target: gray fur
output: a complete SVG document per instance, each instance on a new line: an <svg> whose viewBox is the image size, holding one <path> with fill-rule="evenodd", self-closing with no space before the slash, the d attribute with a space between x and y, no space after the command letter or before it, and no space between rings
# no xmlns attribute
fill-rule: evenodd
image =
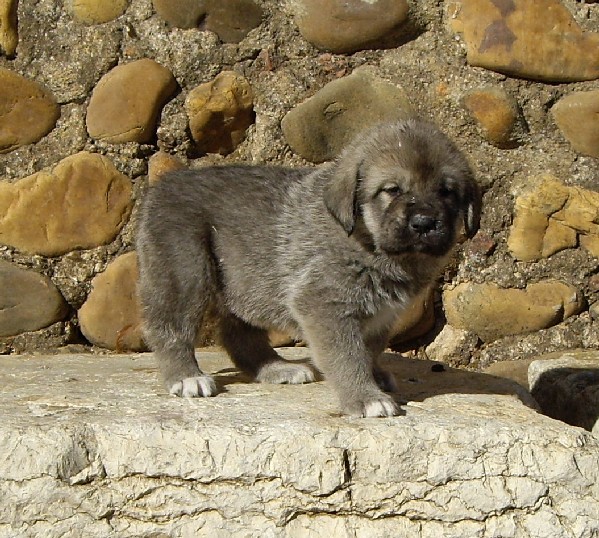
<svg viewBox="0 0 599 538"><path fill-rule="evenodd" d="M481 196L465 158L432 124L413 120L378 127L360 136L335 161L313 170L258 166L224 166L169 173L147 192L140 215L137 248L140 266L140 287L147 343L156 352L165 386L171 393L182 396L213 396L216 391L213 381L200 370L195 359L193 346L197 329L209 304L220 314L221 342L237 366L264 383L305 383L315 379L309 366L285 362L268 344L267 329L276 328L308 341L314 363L337 392L343 412L354 416L391 416L399 411L394 399L382 390L394 390L394 379L375 365L385 346L391 325L417 295L437 278L456 240L462 218L468 236L474 234L478 226Z"/></svg>

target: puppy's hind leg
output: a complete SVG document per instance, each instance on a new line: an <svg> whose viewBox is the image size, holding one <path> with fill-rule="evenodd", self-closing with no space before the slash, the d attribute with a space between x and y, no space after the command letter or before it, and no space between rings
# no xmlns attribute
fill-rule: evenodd
<svg viewBox="0 0 599 538"><path fill-rule="evenodd" d="M278 355L270 345L268 341L268 336L266 331L252 326L232 314L221 317L220 335L222 344L237 367L250 374L259 382L277 384L300 384L314 381L314 372L304 364L287 361Z"/></svg>
<svg viewBox="0 0 599 538"><path fill-rule="evenodd" d="M140 294L143 310L145 339L157 358L162 380L167 391L173 395L187 397L208 397L216 394L216 386L212 377L203 373L196 361L194 347L197 330L211 297L211 267L203 267L207 271L202 271L202 261L209 265L208 261L200 255L194 261L194 270L190 271L186 260L164 257L164 253L158 253L149 246L138 250L140 262Z"/></svg>

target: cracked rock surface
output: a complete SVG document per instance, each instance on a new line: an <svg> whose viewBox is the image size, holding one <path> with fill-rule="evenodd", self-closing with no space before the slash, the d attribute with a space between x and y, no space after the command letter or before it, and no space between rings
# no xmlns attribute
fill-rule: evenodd
<svg viewBox="0 0 599 538"><path fill-rule="evenodd" d="M509 382L486 375L448 369L431 372L431 363L388 355L385 360L396 375L405 404L403 416L386 419L352 419L338 416L336 404L325 382L293 387L251 384L219 353L198 353L203 368L214 374L221 393L212 399L185 400L166 395L159 386L152 355L0 357L0 415L0 537L78 537L235 536L294 537L317 536L503 536L592 537L599 533L599 439L590 433L538 414L514 395L521 390ZM284 352L288 358L305 358L308 350L295 347Z"/></svg>

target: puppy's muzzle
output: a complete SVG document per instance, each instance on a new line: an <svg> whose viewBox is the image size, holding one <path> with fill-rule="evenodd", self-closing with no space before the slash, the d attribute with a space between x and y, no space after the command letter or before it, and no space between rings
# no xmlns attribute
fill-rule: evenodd
<svg viewBox="0 0 599 538"><path fill-rule="evenodd" d="M409 218L408 225L412 232L417 235L424 235L436 229L438 223L437 219L430 215L423 213L416 213Z"/></svg>

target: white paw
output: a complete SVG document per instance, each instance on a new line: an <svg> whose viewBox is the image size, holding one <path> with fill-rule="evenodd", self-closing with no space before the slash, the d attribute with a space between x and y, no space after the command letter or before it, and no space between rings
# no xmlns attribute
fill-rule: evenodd
<svg viewBox="0 0 599 538"><path fill-rule="evenodd" d="M373 400L375 401L366 402L364 405L364 417L385 417L394 416L398 414L398 410L397 406L394 402L385 400Z"/></svg>
<svg viewBox="0 0 599 538"><path fill-rule="evenodd" d="M345 414L354 417L387 417L394 416L399 414L399 408L395 401L389 396L381 392L377 394L371 394L362 398L352 402L348 402L343 406Z"/></svg>
<svg viewBox="0 0 599 538"><path fill-rule="evenodd" d="M216 386L212 377L204 375L204 376L189 377L173 384L169 390L170 394L187 398L204 397L214 396L216 393Z"/></svg>
<svg viewBox="0 0 599 538"><path fill-rule="evenodd" d="M293 363L289 363L281 361L267 364L262 367L256 377L256 380L262 383L279 384L300 384L313 382L315 378L314 373L309 367L303 364Z"/></svg>

